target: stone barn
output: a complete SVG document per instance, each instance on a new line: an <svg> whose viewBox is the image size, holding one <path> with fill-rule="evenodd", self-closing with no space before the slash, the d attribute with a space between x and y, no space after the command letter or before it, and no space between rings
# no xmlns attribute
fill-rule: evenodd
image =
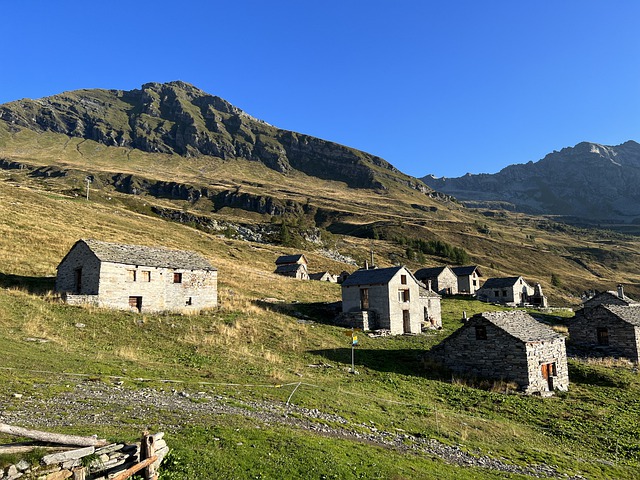
<svg viewBox="0 0 640 480"><path fill-rule="evenodd" d="M481 272L477 266L460 266L450 268L455 274L457 278L458 288L458 293L461 294L473 295L480 287Z"/></svg>
<svg viewBox="0 0 640 480"><path fill-rule="evenodd" d="M583 348L594 354L626 358L636 363L640 362L640 305L609 305L601 304L597 306L579 310L573 319L569 320L568 324L570 344Z"/></svg>
<svg viewBox="0 0 640 480"><path fill-rule="evenodd" d="M302 280L309 280L310 278L308 270L308 262L304 254L297 254L293 255L284 255L277 258L275 263L276 267L274 273Z"/></svg>
<svg viewBox="0 0 640 480"><path fill-rule="evenodd" d="M338 325L361 328L365 330L387 329L393 334L416 334L421 332L423 324L436 328L441 327L440 306L440 296L432 292L428 292L405 266L364 269L356 270L341 284L342 296L342 313L337 320Z"/></svg>
<svg viewBox="0 0 640 480"><path fill-rule="evenodd" d="M534 295L535 291L521 276L516 277L494 278L487 279L480 289L476 293L477 300L493 303L499 303L507 305L516 306L527 304L530 297Z"/></svg>
<svg viewBox="0 0 640 480"><path fill-rule="evenodd" d="M415 277L426 285L431 281L431 287L433 290L441 295L453 295L458 293L458 278L451 268L447 266L441 266L443 267L424 268L420 269L415 272Z"/></svg>
<svg viewBox="0 0 640 480"><path fill-rule="evenodd" d="M164 248L112 243L89 239L83 239L76 242L57 267L56 288L68 304L91 304L102 307L143 312L173 311L177 312L194 311L217 306L217 270L203 257L195 252L175 250Z"/></svg>
<svg viewBox="0 0 640 480"><path fill-rule="evenodd" d="M430 355L453 371L466 375L490 379L513 381L526 393L548 393L556 390L567 391L569 382L565 343L564 337L538 321L522 310L507 312L487 312L475 315L467 320L463 326L431 350Z"/></svg>

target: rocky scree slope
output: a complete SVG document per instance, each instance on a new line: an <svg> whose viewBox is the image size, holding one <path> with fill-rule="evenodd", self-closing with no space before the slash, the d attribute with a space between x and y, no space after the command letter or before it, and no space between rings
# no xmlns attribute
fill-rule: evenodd
<svg viewBox="0 0 640 480"><path fill-rule="evenodd" d="M403 174L383 159L351 148L310 136L276 128L251 116L219 97L208 94L187 83L177 81L164 84L148 83L138 90L127 91L94 89L68 92L36 100L25 99L0 105L0 120L5 122L15 131L24 128L36 131L49 131L96 141L106 145L133 148L153 153L177 154L185 157L200 156L212 156L224 159L239 158L261 162L273 170L286 174L295 170L323 179L342 181L355 188L387 189L390 183L398 182L402 185L428 193L429 189L421 182Z"/></svg>
<svg viewBox="0 0 640 480"><path fill-rule="evenodd" d="M427 185L437 190L454 196L468 206L483 207L501 207L532 214L547 214L574 217L583 221L598 223L603 222L640 223L640 145L632 140L617 146L607 146L586 142L548 154L540 161L508 166L496 174L470 174L456 178L439 178L429 175L421 178Z"/></svg>

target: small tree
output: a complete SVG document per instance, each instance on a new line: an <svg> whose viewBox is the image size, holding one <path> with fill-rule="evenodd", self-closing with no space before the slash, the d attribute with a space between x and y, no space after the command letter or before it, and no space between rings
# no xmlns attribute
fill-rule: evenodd
<svg viewBox="0 0 640 480"><path fill-rule="evenodd" d="M552 273L551 276L551 284L555 287L561 287L562 283L561 279L560 278L556 273Z"/></svg>

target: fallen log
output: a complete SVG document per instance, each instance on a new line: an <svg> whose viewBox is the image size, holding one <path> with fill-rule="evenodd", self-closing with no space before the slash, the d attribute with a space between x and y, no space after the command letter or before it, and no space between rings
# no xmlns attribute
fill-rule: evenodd
<svg viewBox="0 0 640 480"><path fill-rule="evenodd" d="M21 427L13 426L6 424L0 423L0 433L21 437L29 438L45 442L54 443L64 445L80 446L84 447L91 446L105 446L108 444L106 440L98 439L95 437L85 437L73 435L58 434L54 433L26 429Z"/></svg>

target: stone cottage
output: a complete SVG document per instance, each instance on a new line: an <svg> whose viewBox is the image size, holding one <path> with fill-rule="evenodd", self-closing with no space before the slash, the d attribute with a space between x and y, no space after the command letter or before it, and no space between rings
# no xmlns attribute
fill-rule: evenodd
<svg viewBox="0 0 640 480"><path fill-rule="evenodd" d="M618 357L623 357L637 363L640 361L640 305L611 305L601 304L594 307L579 310L573 319L568 321L569 338L571 344L588 349L590 353Z"/></svg>
<svg viewBox="0 0 640 480"><path fill-rule="evenodd" d="M436 328L441 327L440 296L427 290L405 266L397 266L385 268L360 269L351 274L341 285L342 295L342 313L335 322L340 325L371 330L383 329L390 330L392 334L416 334L422 331L423 324L429 327Z"/></svg>
<svg viewBox="0 0 640 480"><path fill-rule="evenodd" d="M76 242L57 267L56 288L68 304L91 304L102 307L145 312L176 311L194 311L217 306L217 270L203 257L195 252L174 250L164 248L112 243L89 239L83 239Z"/></svg>
<svg viewBox="0 0 640 480"><path fill-rule="evenodd" d="M625 294L623 285L617 285L617 291L608 291L597 293L584 301L582 305L582 309L590 309L602 304L607 305L624 305L622 306L640 305L638 302L632 299Z"/></svg>
<svg viewBox="0 0 640 480"><path fill-rule="evenodd" d="M457 285L458 294L474 295L480 287L481 272L477 266L460 266L450 268L456 274L458 287Z"/></svg>
<svg viewBox="0 0 640 480"><path fill-rule="evenodd" d="M522 310L507 312L487 312L475 315L467 320L463 326L431 350L431 356L445 365L454 372L482 378L513 381L526 393L545 393L557 390L566 392L569 382L565 343L564 337L538 321Z"/></svg>
<svg viewBox="0 0 640 480"><path fill-rule="evenodd" d="M338 279L337 275L331 274L330 272L326 271L324 272L313 273L309 274L309 276L310 280L321 281L333 283L337 283Z"/></svg>
<svg viewBox="0 0 640 480"><path fill-rule="evenodd" d="M441 266L443 267L422 268L415 272L415 277L420 281L426 285L431 281L431 286L434 291L442 295L453 295L458 293L458 278L451 268L447 266Z"/></svg>
<svg viewBox="0 0 640 480"><path fill-rule="evenodd" d="M534 294L534 288L529 285L521 276L516 277L492 278L488 279L476 293L477 299L484 302L499 303L507 305L516 306L527 304L529 297Z"/></svg>
<svg viewBox="0 0 640 480"><path fill-rule="evenodd" d="M308 271L308 262L304 254L297 254L293 255L284 255L277 258L275 263L276 267L274 273L285 276L291 277L302 280L308 280L310 279Z"/></svg>

